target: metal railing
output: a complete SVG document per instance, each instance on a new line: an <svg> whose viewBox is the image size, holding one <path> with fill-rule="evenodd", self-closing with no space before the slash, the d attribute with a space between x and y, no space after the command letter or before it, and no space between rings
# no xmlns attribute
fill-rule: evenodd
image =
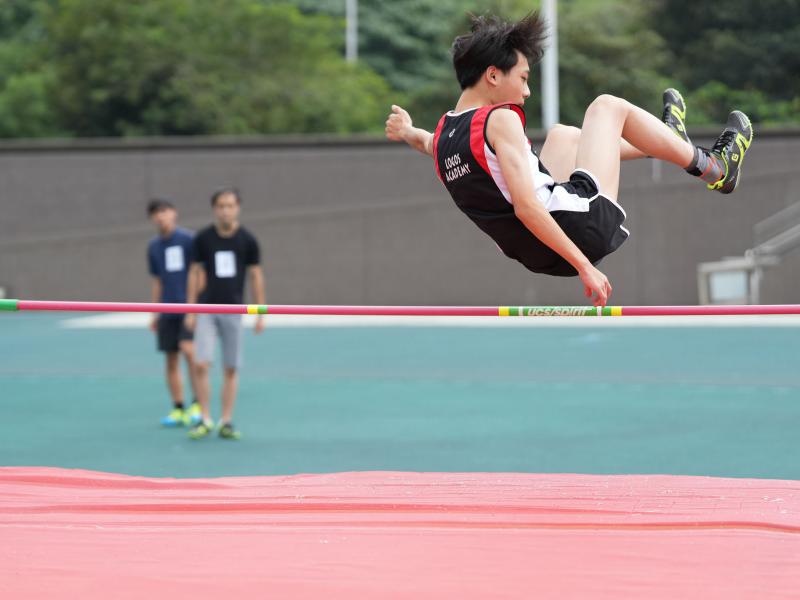
<svg viewBox="0 0 800 600"><path fill-rule="evenodd" d="M760 303L760 286L764 269L778 265L785 256L800 247L800 202L796 202L755 225L753 229L754 246L741 257L725 257L719 261L699 263L697 270L699 300L701 304L736 304L740 303L755 304Z"/></svg>

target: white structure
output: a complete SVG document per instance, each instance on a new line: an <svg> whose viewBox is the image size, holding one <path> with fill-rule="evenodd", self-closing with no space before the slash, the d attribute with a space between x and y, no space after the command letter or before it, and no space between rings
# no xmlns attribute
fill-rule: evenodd
<svg viewBox="0 0 800 600"><path fill-rule="evenodd" d="M740 257L726 257L720 261L700 263L697 271L699 300L701 304L758 304L760 300L760 282L764 269L779 264L782 258L800 246L800 201L759 222L754 228L754 247Z"/></svg>

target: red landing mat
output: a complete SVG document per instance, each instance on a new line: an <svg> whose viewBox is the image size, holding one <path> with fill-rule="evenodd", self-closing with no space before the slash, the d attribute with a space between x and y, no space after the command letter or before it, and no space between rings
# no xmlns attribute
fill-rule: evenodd
<svg viewBox="0 0 800 600"><path fill-rule="evenodd" d="M54 468L0 468L0 598L193 598L560 598L683 598L800 598L800 482L667 476L597 476L561 474L421 473L380 472L193 480L154 479Z"/></svg>

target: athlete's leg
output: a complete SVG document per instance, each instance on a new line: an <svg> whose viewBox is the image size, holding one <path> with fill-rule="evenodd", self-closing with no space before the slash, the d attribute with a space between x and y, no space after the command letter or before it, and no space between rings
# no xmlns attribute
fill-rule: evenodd
<svg viewBox="0 0 800 600"><path fill-rule="evenodd" d="M217 336L217 331L214 319L215 315L202 314L197 317L194 336L194 391L201 408L203 421L211 422L210 403L210 387L209 374L210 366L213 360Z"/></svg>
<svg viewBox="0 0 800 600"><path fill-rule="evenodd" d="M194 366L194 343L190 340L182 340L179 345L180 352L184 357L189 375L190 385L194 398L197 399L196 384L196 374Z"/></svg>
<svg viewBox="0 0 800 600"><path fill-rule="evenodd" d="M567 181L576 166L577 152L581 134L580 128L558 124L549 130L540 154L543 165L548 169L557 182ZM620 159L624 161L644 158L648 156L625 140L620 138Z"/></svg>
<svg viewBox="0 0 800 600"><path fill-rule="evenodd" d="M619 186L620 154L617 150L620 136L648 156L675 164L686 169L694 158L694 146L678 137L661 121L653 115L623 99L608 95L601 95L590 104L585 114L575 167L589 170L599 181L601 193L613 200L617 199Z"/></svg>
<svg viewBox="0 0 800 600"><path fill-rule="evenodd" d="M221 423L231 423L238 389L238 372L236 368L226 366L224 370L222 392L222 412Z"/></svg>
<svg viewBox="0 0 800 600"><path fill-rule="evenodd" d="M182 406L184 401L182 380L178 352L167 352L165 365L166 369L166 378L174 406Z"/></svg>
<svg viewBox="0 0 800 600"><path fill-rule="evenodd" d="M195 383L196 387L195 392L202 411L202 417L204 421L211 421L210 404L210 388L209 373L210 363L206 362L195 362Z"/></svg>

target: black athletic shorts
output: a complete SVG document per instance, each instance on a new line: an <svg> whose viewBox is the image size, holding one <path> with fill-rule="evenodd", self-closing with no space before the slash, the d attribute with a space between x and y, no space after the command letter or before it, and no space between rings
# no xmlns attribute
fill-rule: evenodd
<svg viewBox="0 0 800 600"><path fill-rule="evenodd" d="M567 235L594 265L598 264L604 257L618 249L628 237L629 231L622 225L626 217L625 213L621 206L600 194L597 184L591 174L582 170L577 170L572 173L568 182L556 184L570 194L589 200L589 212L562 210L551 211L551 215ZM577 274L574 268L558 255L558 261L545 273L558 276L572 276Z"/></svg>
<svg viewBox="0 0 800 600"><path fill-rule="evenodd" d="M161 315L158 320L157 325L157 330L158 350L165 352L178 352L180 342L185 341L191 341L193 338L193 333L184 326L184 315Z"/></svg>

